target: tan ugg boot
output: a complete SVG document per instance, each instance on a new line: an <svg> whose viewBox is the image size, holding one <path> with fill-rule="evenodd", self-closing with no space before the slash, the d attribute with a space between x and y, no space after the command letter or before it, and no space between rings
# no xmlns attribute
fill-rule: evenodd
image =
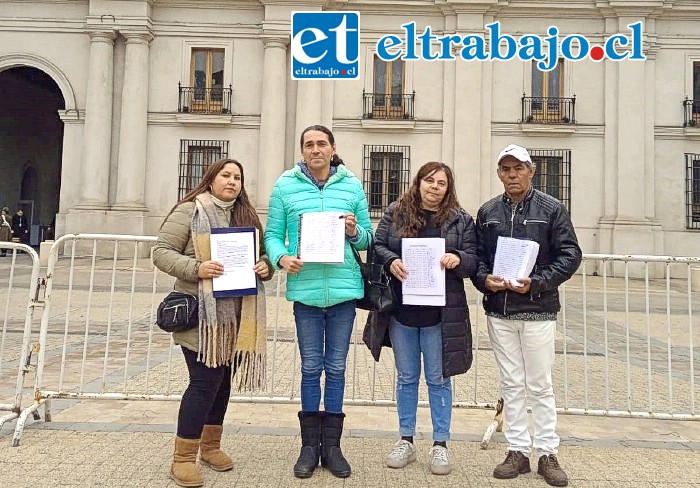
<svg viewBox="0 0 700 488"><path fill-rule="evenodd" d="M200 439L185 439L180 437L176 437L175 444L175 450L171 467L170 476L179 486L186 487L198 487L203 486L204 482L200 474L196 464L197 453L200 446Z"/></svg>
<svg viewBox="0 0 700 488"><path fill-rule="evenodd" d="M216 471L230 471L234 466L232 459L220 449L220 443L224 426L218 425L205 425L202 432L200 440L200 459L203 464L207 465Z"/></svg>

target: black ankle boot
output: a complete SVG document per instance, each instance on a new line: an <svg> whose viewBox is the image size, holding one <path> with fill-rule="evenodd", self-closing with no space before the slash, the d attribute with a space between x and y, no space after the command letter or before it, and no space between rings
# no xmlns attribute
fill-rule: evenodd
<svg viewBox="0 0 700 488"><path fill-rule="evenodd" d="M320 454L321 421L319 412L307 412L299 411L298 415L300 423L302 446L299 457L294 467L294 475L298 478L307 478L311 477L319 462Z"/></svg>
<svg viewBox="0 0 700 488"><path fill-rule="evenodd" d="M321 465L331 471L334 476L341 478L345 478L351 476L351 467L344 457L340 447L340 440L342 436L345 414L341 413L333 413L323 412L321 419Z"/></svg>

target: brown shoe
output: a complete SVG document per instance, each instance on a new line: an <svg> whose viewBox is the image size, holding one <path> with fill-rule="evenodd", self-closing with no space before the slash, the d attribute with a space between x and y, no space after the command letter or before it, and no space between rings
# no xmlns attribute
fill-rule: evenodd
<svg viewBox="0 0 700 488"><path fill-rule="evenodd" d="M234 468L234 464L231 458L220 449L220 445L222 436L223 428L221 425L205 425L200 438L200 458L201 462L216 471L228 471Z"/></svg>
<svg viewBox="0 0 700 488"><path fill-rule="evenodd" d="M537 474L543 476L546 482L551 486L564 487L568 485L568 478L566 474L559 464L555 454L541 456L538 461L538 469Z"/></svg>
<svg viewBox="0 0 700 488"><path fill-rule="evenodd" d="M184 487L201 487L204 483L196 464L197 453L200 446L200 439L186 439L176 436L174 456L170 472L170 477L174 480L177 485Z"/></svg>
<svg viewBox="0 0 700 488"><path fill-rule="evenodd" d="M531 471L529 459L521 451L511 451L509 450L504 461L494 469L493 476L498 479L510 479L515 478L520 474L525 474Z"/></svg>

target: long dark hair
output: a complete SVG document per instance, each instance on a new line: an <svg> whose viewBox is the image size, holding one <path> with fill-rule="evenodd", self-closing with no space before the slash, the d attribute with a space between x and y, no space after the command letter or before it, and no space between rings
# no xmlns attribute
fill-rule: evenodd
<svg viewBox="0 0 700 488"><path fill-rule="evenodd" d="M328 137L331 146L335 146L335 140L332 132L326 127L322 125L312 125L303 130L300 137L300 147L303 153L304 137L305 133L311 131L319 131L325 133ZM342 159L341 159L336 152L332 157L330 162L331 166L337 166L344 163Z"/></svg>
<svg viewBox="0 0 700 488"><path fill-rule="evenodd" d="M245 182L244 171L241 163L233 159L224 158L213 162L207 167L200 183L183 197L170 211L168 217L177 206L183 203L194 201L197 196L208 191L215 178L223 169L228 164L234 164L239 168L241 176L241 190L232 209L232 222L239 226L253 226L263 231L261 223L255 209L251 203L245 188Z"/></svg>
<svg viewBox="0 0 700 488"><path fill-rule="evenodd" d="M447 188L444 198L434 218L435 225L442 230L447 220L461 208L456 195L453 171L446 165L439 162L431 161L423 165L418 171L411 185L399 199L393 214L394 227L401 237L415 237L426 224L421 207L420 182L440 170L444 171L448 180Z"/></svg>

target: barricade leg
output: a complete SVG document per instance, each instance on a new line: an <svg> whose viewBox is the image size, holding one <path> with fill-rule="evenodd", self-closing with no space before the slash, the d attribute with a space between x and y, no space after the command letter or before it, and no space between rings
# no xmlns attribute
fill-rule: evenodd
<svg viewBox="0 0 700 488"><path fill-rule="evenodd" d="M51 405L52 403L50 398L46 398L44 401L44 421L46 422L50 422L52 421L51 410ZM40 417L38 411L35 411L34 416L35 421L40 419Z"/></svg>
<svg viewBox="0 0 700 488"><path fill-rule="evenodd" d="M482 449L487 449L490 442L492 436L494 432L501 432L503 424L503 407L504 405L503 398L499 398L499 399L496 405L496 412L494 418L492 422L488 427L483 437L480 445Z"/></svg>
<svg viewBox="0 0 700 488"><path fill-rule="evenodd" d="M18 415L16 412L12 412L2 417L0 417L0 430L4 424L5 423L18 417Z"/></svg>
<svg viewBox="0 0 700 488"><path fill-rule="evenodd" d="M46 401L44 400L40 400L21 412L17 421L13 437L12 447L17 447L19 446L25 423L29 415L32 414L36 419L38 415L37 409Z"/></svg>

